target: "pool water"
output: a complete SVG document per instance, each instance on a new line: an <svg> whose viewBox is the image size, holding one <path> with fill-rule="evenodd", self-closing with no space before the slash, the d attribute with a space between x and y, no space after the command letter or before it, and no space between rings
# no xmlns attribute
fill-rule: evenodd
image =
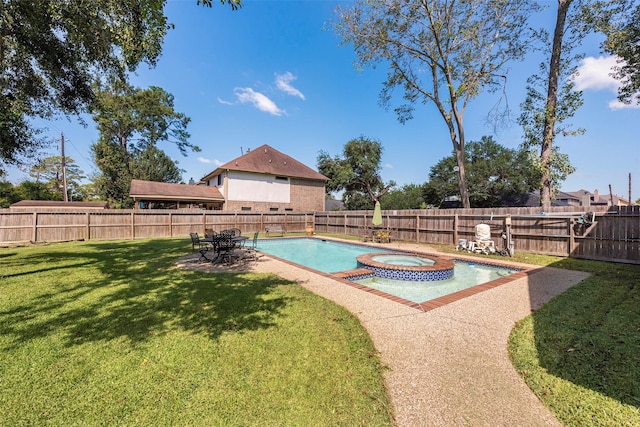
<svg viewBox="0 0 640 427"><path fill-rule="evenodd" d="M356 256L368 253L379 252L381 249L365 246L345 243L329 241L313 238L291 238L285 239L257 240L257 250L326 273L356 269L357 265Z"/></svg>
<svg viewBox="0 0 640 427"><path fill-rule="evenodd" d="M323 240L315 238L292 238L284 239L258 240L257 250L322 272L329 273L357 269L356 257L366 253L380 252L381 248ZM363 285L413 302L420 303L446 295L484 283L515 273L517 270L457 260L454 267L454 275L452 279L424 282L395 280L376 277L354 280L353 281ZM389 261L393 262L393 255L384 255L390 257Z"/></svg>
<svg viewBox="0 0 640 427"><path fill-rule="evenodd" d="M427 258L415 256L399 255L378 255L372 257L372 260L375 261L388 264L402 266L427 266L434 265L435 261Z"/></svg>
<svg viewBox="0 0 640 427"><path fill-rule="evenodd" d="M413 302L420 303L453 293L474 286L507 276L516 272L517 270L506 269L493 266L477 264L459 260L455 261L454 274L451 279L425 282L396 280L374 277L363 279L353 281L366 286Z"/></svg>

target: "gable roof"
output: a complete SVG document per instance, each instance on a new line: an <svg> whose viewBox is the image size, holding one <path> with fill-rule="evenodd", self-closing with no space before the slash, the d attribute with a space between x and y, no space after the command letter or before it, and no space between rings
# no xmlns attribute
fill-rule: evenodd
<svg viewBox="0 0 640 427"><path fill-rule="evenodd" d="M177 184L138 180L132 180L130 190L130 196L136 199L173 200L204 201L224 201L224 198L216 187L197 185Z"/></svg>
<svg viewBox="0 0 640 427"><path fill-rule="evenodd" d="M208 180L224 171L238 171L306 179L322 181L327 181L330 179L315 171L302 163L287 155L280 152L265 144L227 163L222 165L202 178L202 182Z"/></svg>

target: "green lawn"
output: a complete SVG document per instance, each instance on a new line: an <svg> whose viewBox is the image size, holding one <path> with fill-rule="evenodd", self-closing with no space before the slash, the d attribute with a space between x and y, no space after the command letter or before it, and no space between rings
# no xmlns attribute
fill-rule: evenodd
<svg viewBox="0 0 640 427"><path fill-rule="evenodd" d="M590 272L592 276L580 284L555 298L535 312L515 325L509 340L509 353L515 368L533 391L565 426L640 426L640 266L591 261L520 253L516 253L514 257L502 259ZM454 248L442 246L439 250L454 252Z"/></svg>
<svg viewBox="0 0 640 427"><path fill-rule="evenodd" d="M218 274L187 271L175 268L176 258L191 251L188 239L172 240L97 242L79 242L0 249L0 426L104 425L291 426L324 425L328 426L393 425L391 406L382 381L383 367L365 330L348 311L272 274Z"/></svg>

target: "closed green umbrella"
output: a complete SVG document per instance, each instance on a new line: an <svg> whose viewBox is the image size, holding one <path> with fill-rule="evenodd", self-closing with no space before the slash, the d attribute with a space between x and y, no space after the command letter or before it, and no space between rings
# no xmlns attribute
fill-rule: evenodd
<svg viewBox="0 0 640 427"><path fill-rule="evenodd" d="M372 222L374 226L378 226L382 225L383 221L380 204L377 200L375 205Z"/></svg>

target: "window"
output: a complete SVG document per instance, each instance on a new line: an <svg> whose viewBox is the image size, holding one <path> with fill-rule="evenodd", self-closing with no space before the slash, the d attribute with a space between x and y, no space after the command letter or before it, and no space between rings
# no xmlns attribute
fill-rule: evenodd
<svg viewBox="0 0 640 427"><path fill-rule="evenodd" d="M269 211L273 212L277 212L279 209L277 207L273 207L269 209L271 210Z"/></svg>
<svg viewBox="0 0 640 427"><path fill-rule="evenodd" d="M241 211L251 211L251 207L241 207Z"/></svg>
<svg viewBox="0 0 640 427"><path fill-rule="evenodd" d="M285 208L285 211L293 211L293 208Z"/></svg>
<svg viewBox="0 0 640 427"><path fill-rule="evenodd" d="M220 175L217 175L217 185L220 186L222 185L222 174L218 174Z"/></svg>

